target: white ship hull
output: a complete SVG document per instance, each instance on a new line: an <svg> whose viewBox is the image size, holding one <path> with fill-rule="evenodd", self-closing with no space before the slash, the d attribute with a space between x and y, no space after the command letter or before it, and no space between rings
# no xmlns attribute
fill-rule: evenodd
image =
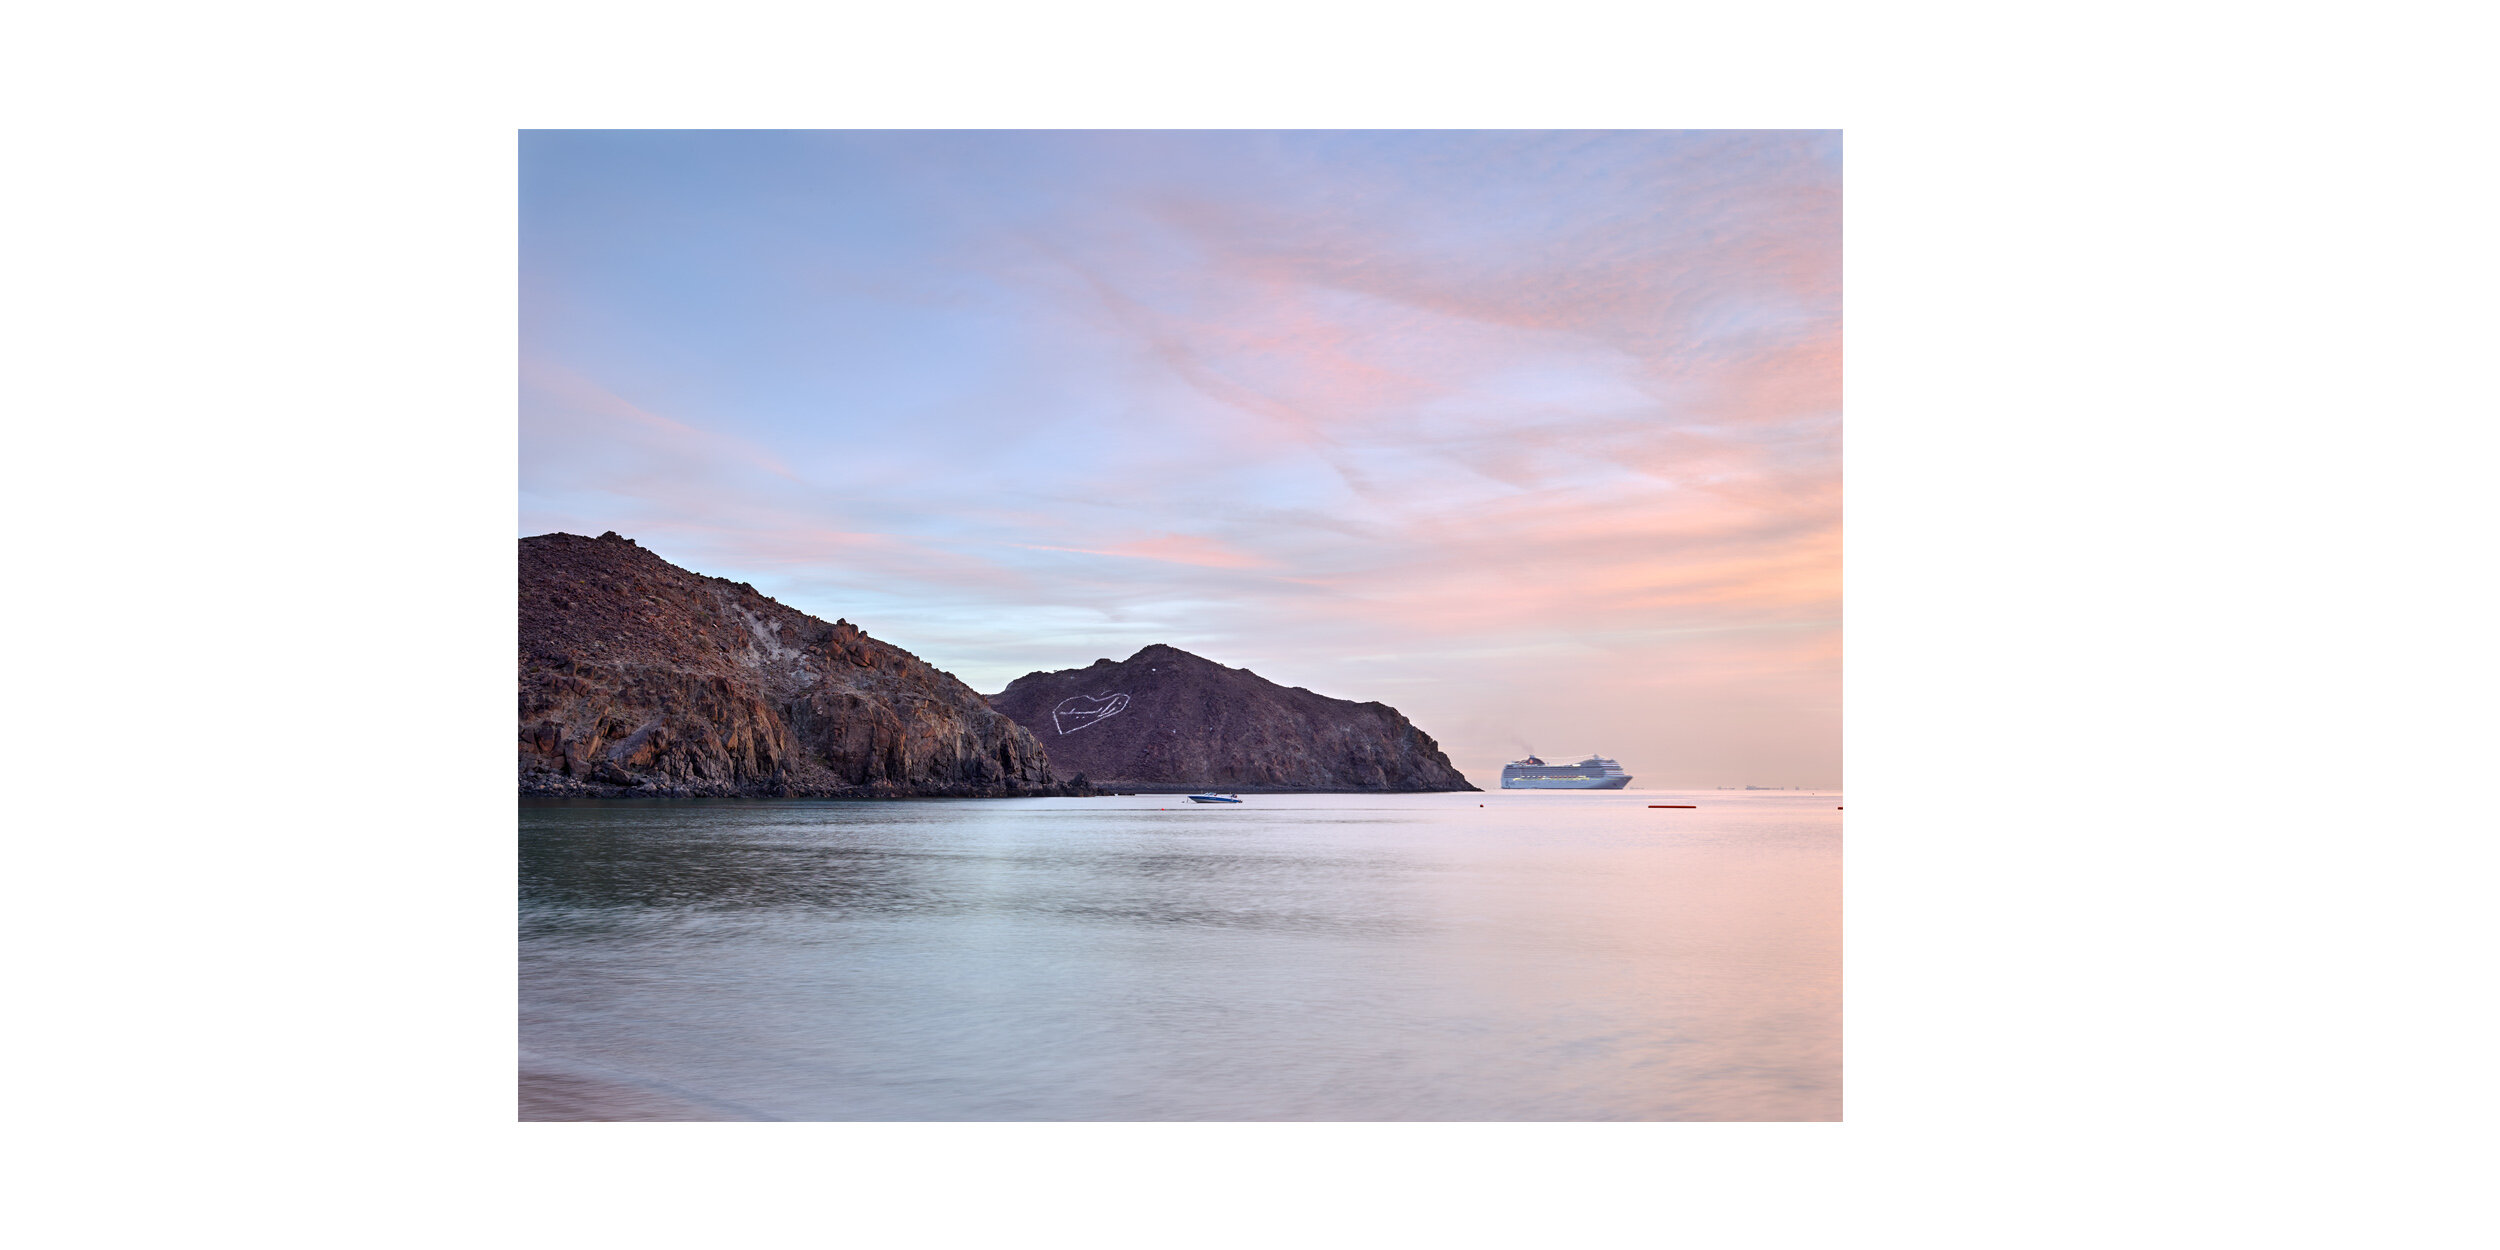
<svg viewBox="0 0 2500 1250"><path fill-rule="evenodd" d="M1550 764L1532 755L1526 759L1508 764L1503 769L1500 786L1505 789L1619 790L1625 788L1632 779L1615 760L1593 755L1573 764Z"/></svg>
<svg viewBox="0 0 2500 1250"><path fill-rule="evenodd" d="M1617 790L1625 788L1631 778L1627 776L1590 778L1505 777L1500 788L1509 789L1564 789L1587 790Z"/></svg>

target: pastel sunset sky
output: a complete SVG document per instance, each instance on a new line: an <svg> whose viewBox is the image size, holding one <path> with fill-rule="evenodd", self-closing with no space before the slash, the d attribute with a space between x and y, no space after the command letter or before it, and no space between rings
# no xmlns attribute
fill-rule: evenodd
<svg viewBox="0 0 2500 1250"><path fill-rule="evenodd" d="M745 581L806 612L849 619L991 693L1024 672L1084 665L1160 641L1331 696L1391 703L1433 734L1480 787L1521 753L1615 755L1643 787L1840 784L1840 141L1837 132L525 132L521 166L521 532L624 533L684 568Z"/></svg>

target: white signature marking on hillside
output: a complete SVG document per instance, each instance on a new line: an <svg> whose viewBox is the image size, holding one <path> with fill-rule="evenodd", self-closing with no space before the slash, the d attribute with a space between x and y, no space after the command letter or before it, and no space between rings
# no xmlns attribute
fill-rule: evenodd
<svg viewBox="0 0 2500 1250"><path fill-rule="evenodd" d="M1054 725L1061 736L1073 732L1117 714L1129 705L1130 699L1124 692L1097 696L1075 696L1064 700L1053 709Z"/></svg>

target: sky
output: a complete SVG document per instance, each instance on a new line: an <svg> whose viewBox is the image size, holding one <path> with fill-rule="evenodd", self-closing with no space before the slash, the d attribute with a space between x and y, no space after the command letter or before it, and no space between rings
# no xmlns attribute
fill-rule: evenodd
<svg viewBox="0 0 2500 1250"><path fill-rule="evenodd" d="M520 139L520 533L617 531L691 571L745 581L804 612L850 620L990 693L1025 672L1081 666L1162 642L1323 695L1390 703L1435 737L1473 782L1491 788L1505 759L1612 755L1645 787L1840 785L1840 140L1837 132L540 132Z"/></svg>

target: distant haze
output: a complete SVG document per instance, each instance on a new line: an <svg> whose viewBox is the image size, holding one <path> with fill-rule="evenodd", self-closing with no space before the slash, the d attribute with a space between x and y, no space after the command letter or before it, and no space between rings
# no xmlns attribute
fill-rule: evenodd
<svg viewBox="0 0 2500 1250"><path fill-rule="evenodd" d="M1648 787L1840 783L1840 142L1836 132L1204 133L527 132L521 141L521 533L619 531L684 568L741 581L823 618L845 617L991 693L1027 671L1076 667L1161 642L1326 695L1396 705L1487 788L1507 758L1605 752Z"/></svg>

